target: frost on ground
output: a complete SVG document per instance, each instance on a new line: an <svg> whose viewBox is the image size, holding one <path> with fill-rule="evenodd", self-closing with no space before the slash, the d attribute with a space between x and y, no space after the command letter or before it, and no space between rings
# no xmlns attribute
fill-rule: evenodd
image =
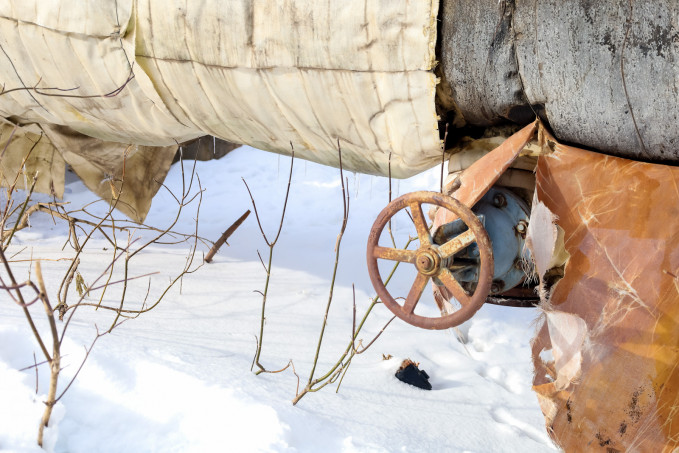
<svg viewBox="0 0 679 453"><path fill-rule="evenodd" d="M298 382L292 371L255 376L250 372L259 326L264 271L256 253L268 251L252 214L210 263L184 279L155 310L125 324L98 342L77 380L57 406L44 437L47 452L293 452L411 452L422 451L471 452L553 452L536 399L530 388L532 380L529 343L534 331L535 310L486 306L457 332L420 330L395 320L370 350L355 359L336 394L336 384L304 397L296 407L291 404ZM288 209L274 260L261 362L269 369L282 368L292 359L303 386L310 370L329 290L336 238L342 219L341 187L338 170L296 160ZM251 205L241 177L245 178L253 192L266 232L277 230L290 160L243 146L219 161L196 164L205 191L200 211L200 236L214 240ZM0 303L0 452L40 452L35 441L48 381L48 369L21 370L33 364L33 353L38 353L19 307L4 299ZM365 263L365 245L370 225L388 200L388 179L348 173L350 204L349 222L341 249L339 273L317 374L326 372L346 348L352 331L352 287L355 283L357 312L361 316L373 294ZM69 230L41 212L32 218L32 228L19 232L9 251L23 257L54 259L70 256L62 247ZM63 384L73 376L96 327L112 322L106 313L82 310L64 343ZM153 278L166 280L184 265L186 249L170 245L154 247L138 258L136 274L159 271ZM425 391L403 384L393 376L404 358L412 358L430 375L433 391ZM439 185L439 168L406 180L392 182L393 197L414 190L435 190ZM176 209L172 197L162 190L155 200L146 222L152 225L167 224ZM99 274L108 256L104 240L92 244L89 258L80 265L85 280ZM383 306L375 308L361 337L369 341L392 316ZM44 261L43 270L49 288L55 290L65 269L66 261ZM93 200L82 184L74 181L67 185L65 199L76 205ZM174 166L165 184L173 188L181 187L180 169ZM406 223L393 225L398 240L414 233ZM388 287L397 294L407 291L412 282L405 278ZM190 210L179 224L186 231L191 231L196 210ZM146 282L132 287L132 300L144 298ZM17 269L26 269L26 263L16 263Z"/></svg>

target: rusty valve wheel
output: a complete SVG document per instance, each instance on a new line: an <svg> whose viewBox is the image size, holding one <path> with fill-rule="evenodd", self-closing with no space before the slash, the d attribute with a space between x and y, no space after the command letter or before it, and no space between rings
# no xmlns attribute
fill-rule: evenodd
<svg viewBox="0 0 679 453"><path fill-rule="evenodd" d="M491 242L486 231L478 217L467 207L454 198L435 192L422 191L406 194L392 201L378 216L370 232L367 248L367 260L370 279L381 300L396 316L412 325L428 329L444 329L456 326L471 318L483 304L490 291L494 267ZM384 247L378 245L383 229L394 215L405 208L410 208L420 244L418 250L407 250ZM468 230L441 245L434 244L422 208L423 203L435 205L453 212L467 225ZM403 304L399 304L387 290L379 272L377 259L413 264L418 272L417 276ZM445 286L460 304L461 308L453 313L440 317L428 317L417 315L414 311L430 278L434 278L436 284ZM455 278L449 268L453 264L455 255L474 242L477 243L481 261L478 283L473 294L468 294Z"/></svg>

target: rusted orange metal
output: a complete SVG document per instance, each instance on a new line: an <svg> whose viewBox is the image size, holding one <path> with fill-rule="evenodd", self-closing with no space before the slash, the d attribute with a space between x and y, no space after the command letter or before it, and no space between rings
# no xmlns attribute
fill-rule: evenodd
<svg viewBox="0 0 679 453"><path fill-rule="evenodd" d="M518 157L529 141L535 136L539 122L535 121L509 137L502 144L467 168L456 180L451 182L444 187L443 193L450 195L466 206L471 208L481 199ZM439 209L436 214L434 228L458 219L453 212Z"/></svg>
<svg viewBox="0 0 679 453"><path fill-rule="evenodd" d="M679 168L627 160L556 144L553 153L540 157L537 170L537 197L555 216L556 225L563 230L565 251L569 254L561 280L543 297L544 323L533 343L533 358L535 366L534 388L545 416L548 430L555 442L566 451L676 451L679 442Z"/></svg>
<svg viewBox="0 0 679 453"><path fill-rule="evenodd" d="M422 191L406 194L392 201L378 216L370 232L367 248L367 261L369 274L373 285L381 300L396 316L413 325L428 329L446 329L460 324L473 316L483 304L490 289L493 273L493 258L490 240L481 222L471 210L455 199L439 193ZM462 305L461 309L451 314L435 318L416 315L414 311L430 278L440 282L451 292ZM419 248L415 250L403 250L379 246L379 240L385 227L396 213L407 208L410 210L419 241ZM418 274L403 305L399 305L386 288L379 272L378 259L414 264ZM426 222L422 207L423 203L435 205L453 213L465 223L470 229L442 245L435 245ZM468 294L457 281L449 269L454 262L454 256L474 242L478 245L481 261L478 284L473 294Z"/></svg>
<svg viewBox="0 0 679 453"><path fill-rule="evenodd" d="M679 443L679 220L679 168L633 161L561 145L540 126L539 139L545 153L538 158L536 195L526 241L530 244L539 281L542 323L532 345L535 372L533 384L552 439L566 451L677 451ZM423 217L420 199L408 198L411 194L394 201L379 217L370 235L368 258L371 277L380 297L395 314L412 324L427 328L445 328L470 318L488 295L492 269L482 277L483 285L470 297L444 278L449 254L469 244L471 236L464 234L444 245L445 254L435 248ZM523 129L465 171L450 190L456 189L454 202L442 202L444 195L431 194L428 202L439 206L433 229L461 217L481 245L474 223L476 218L469 208L492 186L534 136L538 123ZM376 245L384 226L397 211L410 206L421 243L417 251L400 251ZM411 263L418 269L418 277L402 307L384 289L377 268L377 258ZM463 309L438 319L417 317L413 311L429 277L446 286L434 287L439 299L454 297L462 302Z"/></svg>

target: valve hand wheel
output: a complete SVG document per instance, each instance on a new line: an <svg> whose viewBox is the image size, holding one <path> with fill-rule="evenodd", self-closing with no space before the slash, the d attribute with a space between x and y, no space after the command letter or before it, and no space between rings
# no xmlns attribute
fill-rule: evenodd
<svg viewBox="0 0 679 453"><path fill-rule="evenodd" d="M456 326L471 318L483 304L490 291L494 268L491 242L486 231L478 217L467 207L454 198L435 192L426 192L422 191L406 194L392 201L378 216L370 232L367 248L367 260L370 279L378 295L385 305L397 316L410 324L427 329L444 329ZM384 228L395 214L406 208L410 210L419 241L419 248L415 250L405 250L379 246L379 240ZM426 222L422 207L424 203L438 206L453 212L467 225L469 229L439 246L434 243ZM378 259L413 264L417 271L417 276L403 304L399 304L387 290L379 272ZM453 313L440 317L428 317L417 315L414 311L428 282L432 277L438 285L443 284L461 305L461 308ZM456 279L448 267L452 265L456 255L474 242L477 244L481 261L479 273L479 280L473 294L468 294Z"/></svg>

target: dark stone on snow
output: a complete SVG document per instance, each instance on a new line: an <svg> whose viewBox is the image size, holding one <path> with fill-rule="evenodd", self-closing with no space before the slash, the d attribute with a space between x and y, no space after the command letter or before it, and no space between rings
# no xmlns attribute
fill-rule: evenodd
<svg viewBox="0 0 679 453"><path fill-rule="evenodd" d="M431 390L432 386L429 382L429 375L424 370L420 370L417 364L408 359L402 363L400 369L395 373L396 378L405 383L426 390Z"/></svg>

